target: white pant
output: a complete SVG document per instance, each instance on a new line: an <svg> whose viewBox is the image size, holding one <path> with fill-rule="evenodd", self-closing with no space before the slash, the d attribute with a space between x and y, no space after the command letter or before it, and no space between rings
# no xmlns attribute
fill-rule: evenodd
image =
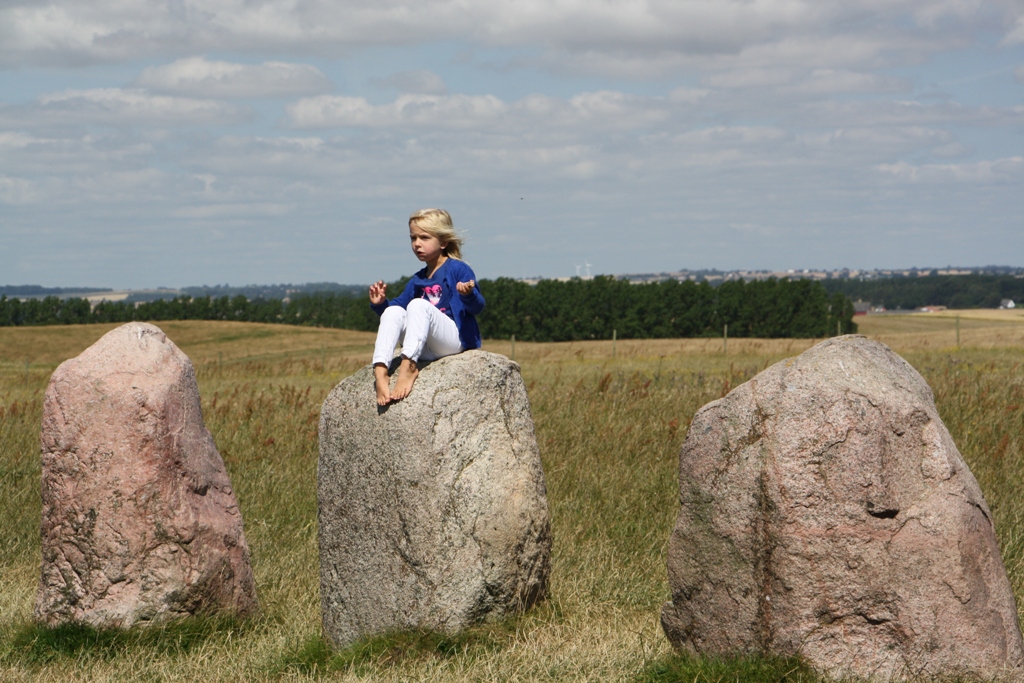
<svg viewBox="0 0 1024 683"><path fill-rule="evenodd" d="M405 310L399 306L389 306L381 316L372 363L389 365L393 357L396 344L402 344L402 355L415 362L421 360L430 361L463 351L456 323L425 299L412 299Z"/></svg>

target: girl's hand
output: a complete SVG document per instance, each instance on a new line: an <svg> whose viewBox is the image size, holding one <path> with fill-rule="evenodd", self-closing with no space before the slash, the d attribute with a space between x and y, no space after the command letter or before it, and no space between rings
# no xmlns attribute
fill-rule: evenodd
<svg viewBox="0 0 1024 683"><path fill-rule="evenodd" d="M461 295L466 295L470 294L475 286L475 280L471 280L467 282L461 282L457 283L456 287L458 291Z"/></svg>
<svg viewBox="0 0 1024 683"><path fill-rule="evenodd" d="M370 285L369 290L369 298L371 303L375 305L379 305L386 302L386 294L387 284L381 280Z"/></svg>

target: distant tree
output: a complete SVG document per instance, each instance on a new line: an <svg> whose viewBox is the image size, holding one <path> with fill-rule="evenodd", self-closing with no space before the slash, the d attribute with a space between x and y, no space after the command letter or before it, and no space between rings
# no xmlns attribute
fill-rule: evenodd
<svg viewBox="0 0 1024 683"><path fill-rule="evenodd" d="M827 281L824 285L829 292L842 294L853 300L863 300L892 309L913 309L931 305L942 305L951 308L995 308L1003 298L1024 299L1024 278L1005 275L970 274L966 275L942 275L912 278L898 277L865 281L852 279Z"/></svg>

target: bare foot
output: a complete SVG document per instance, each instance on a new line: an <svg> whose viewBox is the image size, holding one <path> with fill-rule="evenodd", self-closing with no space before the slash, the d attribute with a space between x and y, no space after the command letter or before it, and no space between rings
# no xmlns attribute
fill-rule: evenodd
<svg viewBox="0 0 1024 683"><path fill-rule="evenodd" d="M403 356L401 361L395 386L390 395L390 399L393 401L401 400L408 396L419 373L419 371L415 362Z"/></svg>
<svg viewBox="0 0 1024 683"><path fill-rule="evenodd" d="M389 377L387 373L387 366L383 364L375 364L374 369L376 396L378 405L383 406L387 405L391 401L390 392L390 384Z"/></svg>

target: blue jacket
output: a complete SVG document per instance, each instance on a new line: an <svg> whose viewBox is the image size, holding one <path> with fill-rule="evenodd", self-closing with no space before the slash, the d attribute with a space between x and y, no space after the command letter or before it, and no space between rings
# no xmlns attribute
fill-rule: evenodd
<svg viewBox="0 0 1024 683"><path fill-rule="evenodd" d="M481 336L475 316L483 310L485 302L477 284L468 295L461 295L455 287L458 282L476 281L476 277L470 266L461 260L449 257L444 264L443 282L446 289L452 293L451 306L453 317L459 331L460 340L464 350L481 348ZM400 306L404 309L414 297L415 282L411 280L399 296L377 305L371 303L371 308L380 316L388 306ZM426 280L426 266L420 271L415 276Z"/></svg>

